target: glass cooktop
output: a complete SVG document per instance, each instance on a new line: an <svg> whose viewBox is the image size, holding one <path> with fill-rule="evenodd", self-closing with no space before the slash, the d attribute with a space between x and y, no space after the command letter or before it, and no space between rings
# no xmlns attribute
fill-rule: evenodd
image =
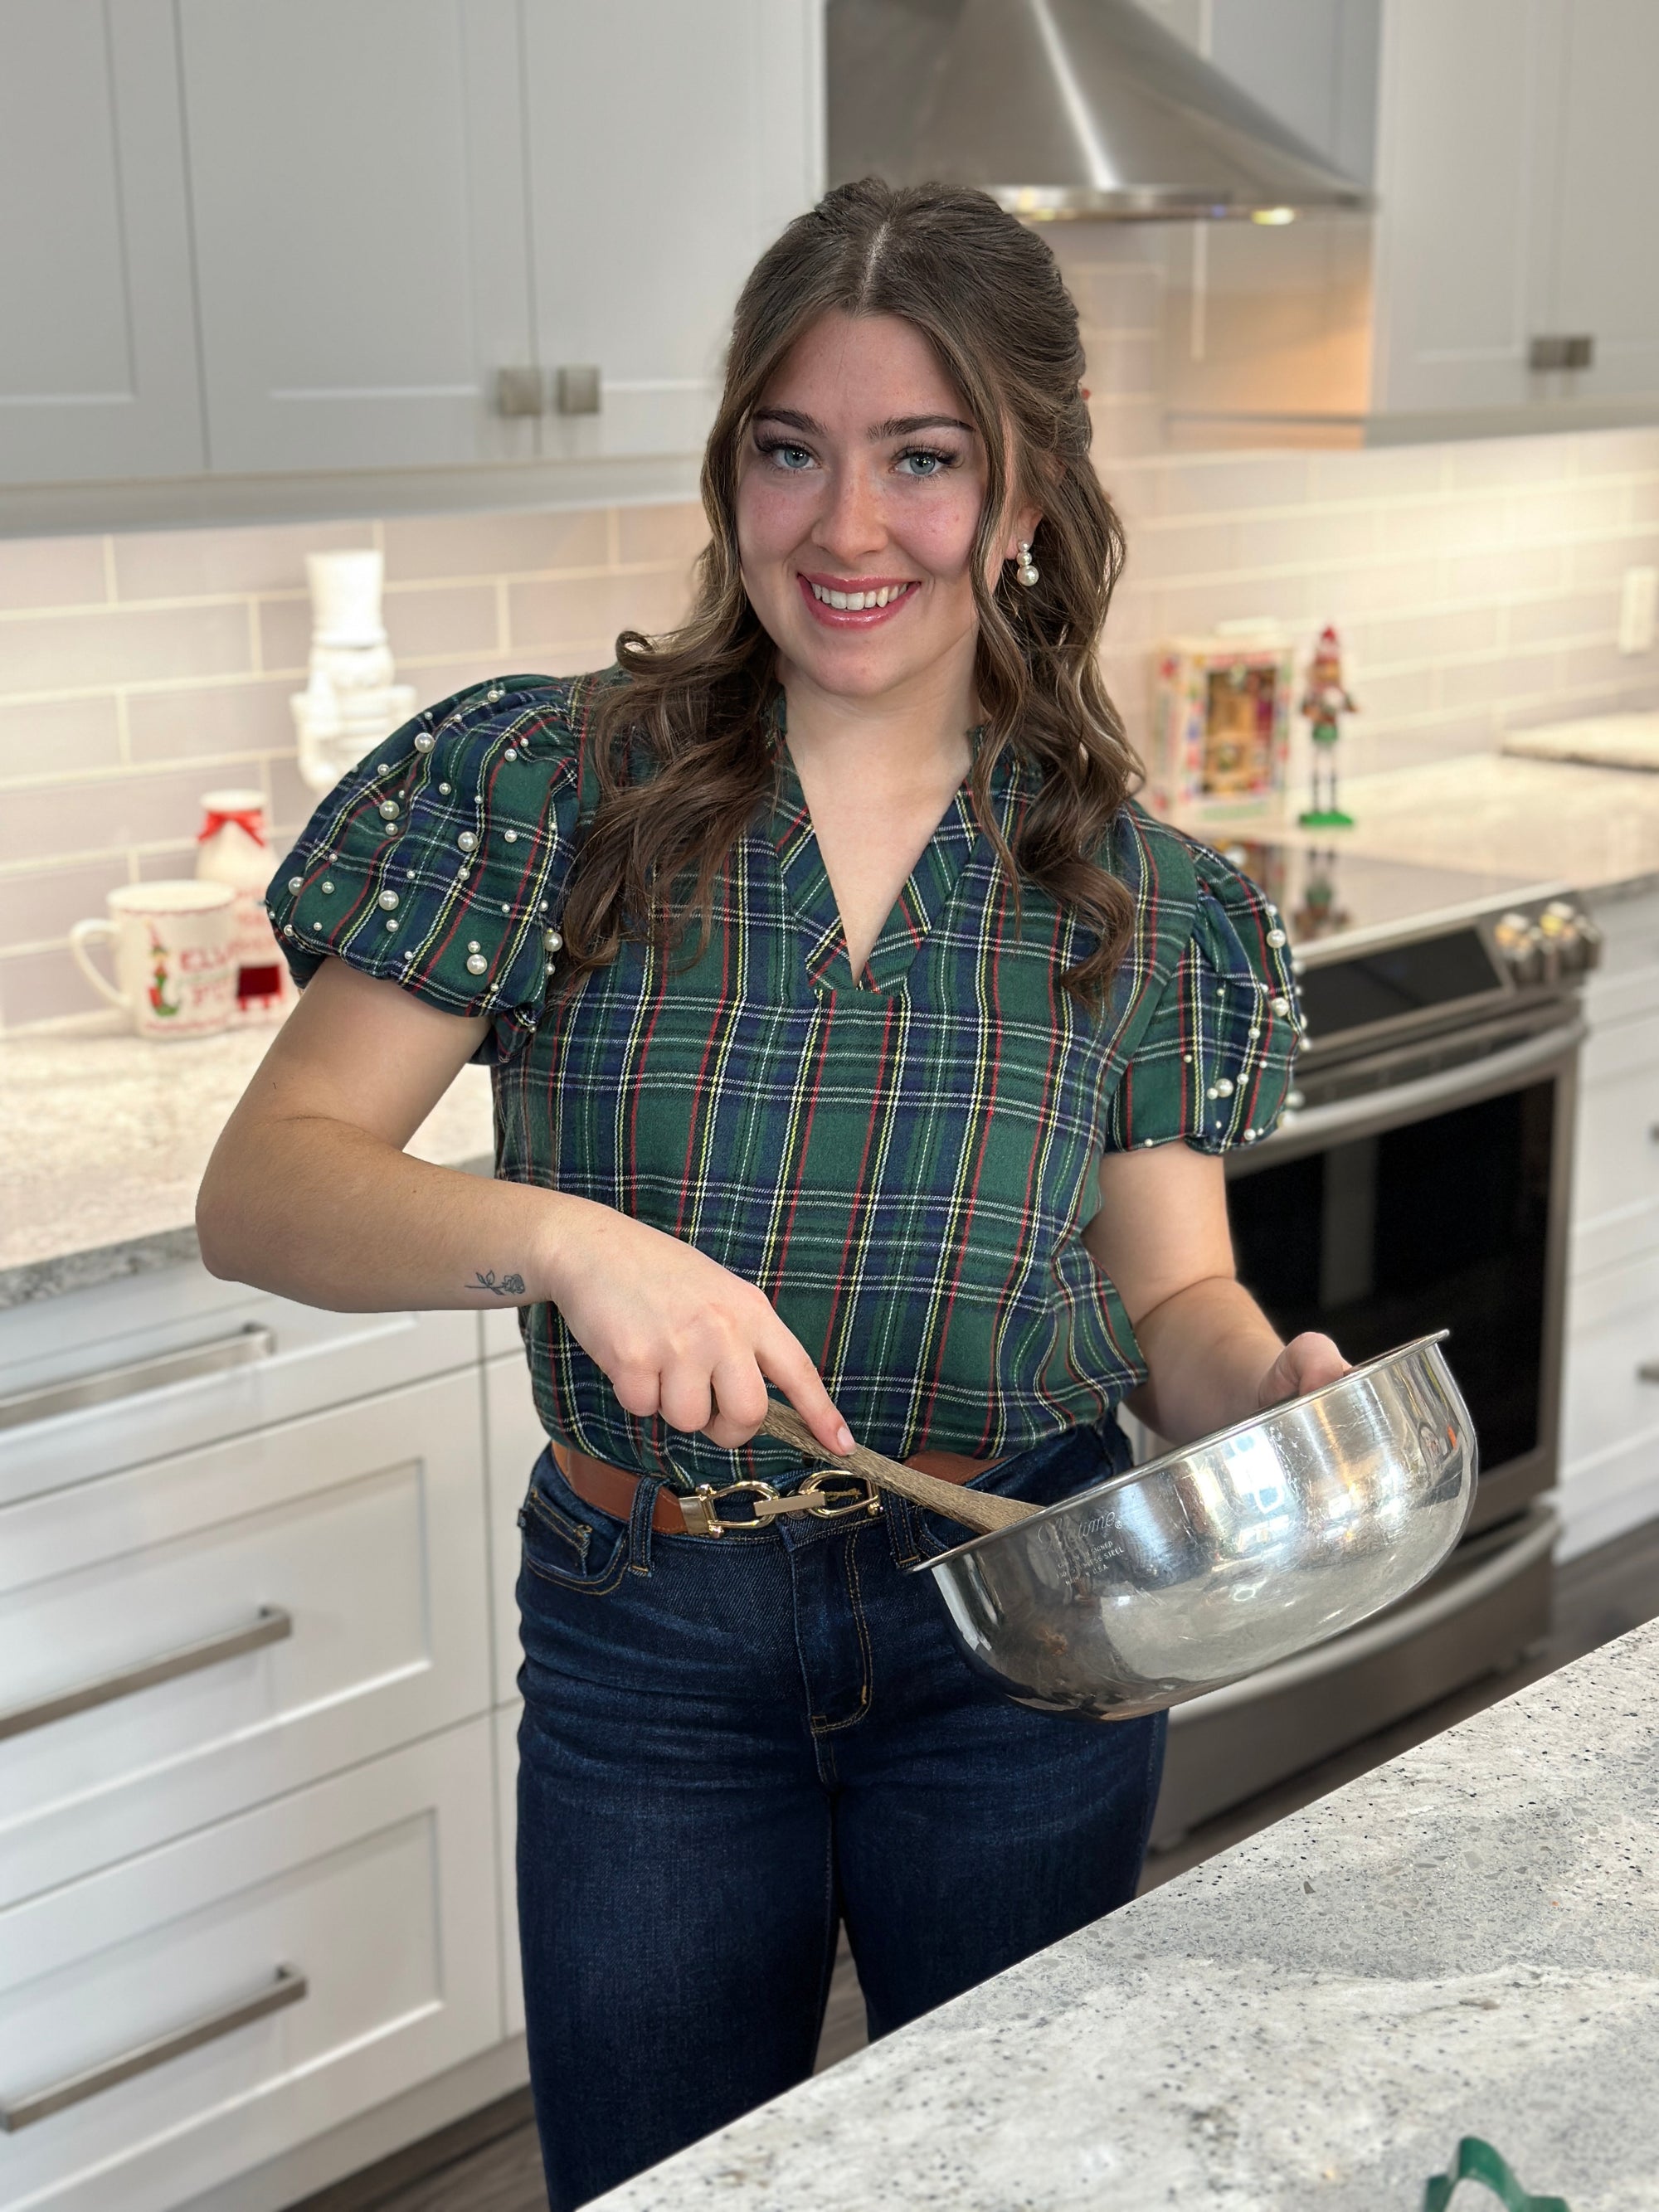
<svg viewBox="0 0 1659 2212"><path fill-rule="evenodd" d="M1541 886L1534 879L1498 872L1449 868L1362 854L1336 847L1304 847L1212 833L1217 849L1265 891L1279 908L1293 944L1303 948L1321 940L1397 925L1403 933L1421 927L1439 915L1464 912L1480 904L1500 908Z"/></svg>

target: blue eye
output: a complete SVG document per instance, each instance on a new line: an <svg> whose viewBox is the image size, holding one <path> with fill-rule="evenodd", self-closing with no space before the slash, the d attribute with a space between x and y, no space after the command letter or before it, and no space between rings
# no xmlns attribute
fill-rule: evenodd
<svg viewBox="0 0 1659 2212"><path fill-rule="evenodd" d="M813 465L813 456L807 448L785 441L761 441L758 450L779 468L789 472L799 472Z"/></svg>
<svg viewBox="0 0 1659 2212"><path fill-rule="evenodd" d="M922 480L930 479L954 465L957 458L955 454L938 449L914 448L907 451L899 457L895 466Z"/></svg>

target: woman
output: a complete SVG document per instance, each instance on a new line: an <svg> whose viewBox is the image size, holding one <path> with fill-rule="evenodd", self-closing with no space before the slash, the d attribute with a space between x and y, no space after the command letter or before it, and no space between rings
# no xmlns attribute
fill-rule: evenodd
<svg viewBox="0 0 1659 2212"><path fill-rule="evenodd" d="M1162 1718L1090 1727L1016 1708L951 1651L931 1583L903 1573L960 1531L843 1484L830 1513L793 1510L810 1469L757 1430L775 1388L832 1452L860 1440L957 1480L1046 1504L1128 1464L1115 1407L1126 1401L1168 1437L1199 1435L1343 1371L1328 1339L1281 1343L1232 1275L1220 1155L1272 1127L1297 1038L1282 932L1242 878L1127 803L1136 767L1095 664L1122 540L1091 465L1076 315L1047 246L980 194L865 184L835 191L765 254L742 295L702 487L712 532L690 623L665 641L624 635L617 672L570 681L510 678L428 710L326 799L273 887L271 909L306 994L227 1129L202 1192L202 1247L212 1269L337 1309L517 1304L549 1438L523 1510L520 1906L532 2069L553 2205L574 2207L809 2073L842 1919L878 2035L1115 1906L1133 1894L1162 1764ZM495 1069L498 1166L493 1183L419 1164L399 1149L470 1058Z"/></svg>

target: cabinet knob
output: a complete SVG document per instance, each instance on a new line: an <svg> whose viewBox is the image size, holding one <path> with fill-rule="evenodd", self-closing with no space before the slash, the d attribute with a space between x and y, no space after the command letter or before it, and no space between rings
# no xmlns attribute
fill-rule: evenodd
<svg viewBox="0 0 1659 2212"><path fill-rule="evenodd" d="M546 411L545 383L542 370L532 367L501 368L496 373L495 398L495 411L504 417L540 416Z"/></svg>
<svg viewBox="0 0 1659 2212"><path fill-rule="evenodd" d="M569 416L598 414L601 410L601 373L598 365L562 365L555 373L556 404L558 413Z"/></svg>
<svg viewBox="0 0 1659 2212"><path fill-rule="evenodd" d="M1534 336L1528 349L1528 368L1535 372L1590 368L1594 364L1595 339L1589 334L1560 335Z"/></svg>

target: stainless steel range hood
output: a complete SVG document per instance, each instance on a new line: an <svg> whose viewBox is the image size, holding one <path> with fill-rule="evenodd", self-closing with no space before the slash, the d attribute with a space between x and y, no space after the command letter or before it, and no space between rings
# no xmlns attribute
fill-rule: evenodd
<svg viewBox="0 0 1659 2212"><path fill-rule="evenodd" d="M937 181L982 187L1012 211L1029 217L1248 218L1273 222L1310 210L1366 210L1371 198L1130 0L828 0L829 174L832 184L875 173L896 185Z"/></svg>

